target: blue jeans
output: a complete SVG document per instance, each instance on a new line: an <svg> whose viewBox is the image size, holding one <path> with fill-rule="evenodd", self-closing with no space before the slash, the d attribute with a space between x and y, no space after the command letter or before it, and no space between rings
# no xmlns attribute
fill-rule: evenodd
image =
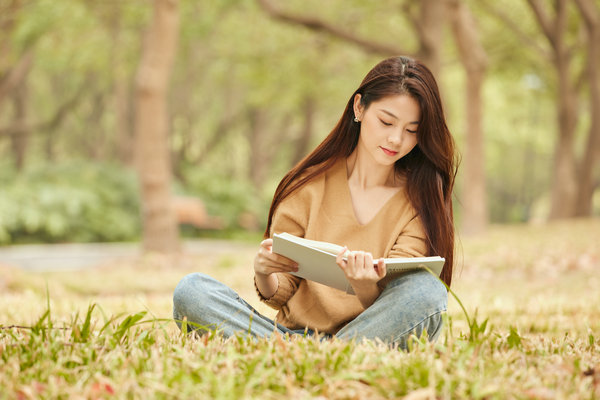
<svg viewBox="0 0 600 400"><path fill-rule="evenodd" d="M419 337L426 331L429 340L434 340L439 336L443 322L442 315L446 310L448 297L445 285L427 271L420 270L403 274L389 283L375 302L368 308L338 331L334 336L345 339L373 339L378 338L384 342L406 348L408 338L412 335ZM173 315L179 327L185 316L188 321L201 326L200 330L218 329L225 338L238 334L248 334L255 337L269 337L275 332L292 335L314 335L312 329L291 330L260 314L234 291L225 285L202 273L193 273L184 277L176 287L173 298L174 306ZM194 325L190 323L189 328L194 329Z"/></svg>

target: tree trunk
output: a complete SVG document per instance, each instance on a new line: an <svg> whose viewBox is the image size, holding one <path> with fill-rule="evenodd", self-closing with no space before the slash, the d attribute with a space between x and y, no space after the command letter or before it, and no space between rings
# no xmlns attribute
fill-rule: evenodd
<svg viewBox="0 0 600 400"><path fill-rule="evenodd" d="M154 0L154 14L146 35L140 64L137 73L135 141L136 161L141 185L143 232L143 250L171 253L179 250L178 229L170 191L171 179L171 169L168 142L168 114L166 102L169 78L175 56L179 25L178 0Z"/></svg>
<svg viewBox="0 0 600 400"><path fill-rule="evenodd" d="M552 50L552 60L557 73L558 87L557 111L559 132L554 155L553 178L551 193L551 206L549 219L567 218L575 215L575 202L577 191L577 180L575 164L574 143L575 130L577 123L577 99L575 89L570 76L570 64L572 56L565 42L565 37L568 24L567 0L555 0L555 17L551 18L543 4L538 0L527 0L542 30L548 40Z"/></svg>
<svg viewBox="0 0 600 400"><path fill-rule="evenodd" d="M14 130L11 135L11 142L14 159L15 168L19 171L23 170L31 130L27 123L28 93L27 81L23 80L19 86L13 93L14 107L14 124L17 129Z"/></svg>
<svg viewBox="0 0 600 400"><path fill-rule="evenodd" d="M0 108L3 103L9 96L11 92L17 88L26 77L31 69L34 57L34 51L28 48L22 55L16 64L3 75L1 75L2 71L0 71Z"/></svg>
<svg viewBox="0 0 600 400"><path fill-rule="evenodd" d="M86 119L89 130L86 135L82 138L82 144L83 146L81 154L87 154L88 159L93 160L103 160L107 152L107 144L108 140L106 131L102 125L102 120L105 110L105 94L99 91L90 96L90 100L93 105Z"/></svg>
<svg viewBox="0 0 600 400"><path fill-rule="evenodd" d="M249 116L250 124L249 138L250 146L250 163L249 176L255 187L262 187L264 182L264 178L266 174L268 161L268 147L265 142L266 132L264 110L253 108L250 112Z"/></svg>
<svg viewBox="0 0 600 400"><path fill-rule="evenodd" d="M445 22L447 9L445 0L420 0L420 17L413 23L418 33L418 37L420 46L416 56L429 68L437 78L441 71L441 52L443 41L443 30Z"/></svg>
<svg viewBox="0 0 600 400"><path fill-rule="evenodd" d="M248 110L248 116L250 123L250 129L248 133L248 137L250 148L250 163L248 175L254 185L259 191L263 188L273 161L282 145L286 137L289 137L287 130L291 116L283 113L279 126L273 126L264 108L258 108L254 107Z"/></svg>
<svg viewBox="0 0 600 400"><path fill-rule="evenodd" d="M570 79L569 58L564 51L558 50L556 54L556 64L559 82L557 110L559 131L558 140L555 146L551 200L550 219L556 219L573 217L575 213L575 200L577 192L577 177L575 167L574 140L577 120L576 107L576 97Z"/></svg>
<svg viewBox="0 0 600 400"><path fill-rule="evenodd" d="M301 160L309 153L313 131L315 107L315 100L312 96L308 95L305 99L303 108L304 112L304 124L300 136L296 142L295 151L292 162L292 166L297 164Z"/></svg>
<svg viewBox="0 0 600 400"><path fill-rule="evenodd" d="M455 39L460 55L460 59L466 74L466 96L465 101L466 123L466 147L463 166L465 183L462 195L464 208L462 225L462 229L465 234L476 234L485 231L488 223L488 216L485 171L485 154L482 115L483 103L482 88L487 66L487 57L479 39L475 20L466 5L460 0L450 0L451 22Z"/></svg>
<svg viewBox="0 0 600 400"><path fill-rule="evenodd" d="M127 81L119 79L115 81L114 92L115 103L114 103L116 119L115 124L115 134L116 138L115 142L117 159L126 165L132 165L134 162L134 155L132 150L134 146L134 125L132 109L132 89L130 85Z"/></svg>
<svg viewBox="0 0 600 400"><path fill-rule="evenodd" d="M113 80L113 103L115 118L115 125L114 148L116 158L124 164L132 167L134 163L134 145L135 141L134 134L135 117L134 108L134 96L135 97L131 74L122 69L114 69L112 74ZM113 59L123 61L124 57L121 42L121 27L118 16L118 9L108 24L112 40L111 55Z"/></svg>
<svg viewBox="0 0 600 400"><path fill-rule="evenodd" d="M590 216L592 212L592 202L595 185L595 180L600 176L594 176L594 171L598 171L600 166L600 72L600 10L591 0L575 0L585 23L587 34L587 72L590 94L590 114L591 122L588 135L588 139L580 169L579 187L575 209L575 216Z"/></svg>
<svg viewBox="0 0 600 400"><path fill-rule="evenodd" d="M46 161L51 163L55 161L56 155L56 147L59 139L60 127L67 118L73 115L73 110L76 106L88 88L89 82L83 82L73 95L57 107L53 115L45 122L34 124L33 131L39 130L44 136L44 149L46 157ZM64 88L64 79L55 74L54 85L54 89L56 93L65 93Z"/></svg>

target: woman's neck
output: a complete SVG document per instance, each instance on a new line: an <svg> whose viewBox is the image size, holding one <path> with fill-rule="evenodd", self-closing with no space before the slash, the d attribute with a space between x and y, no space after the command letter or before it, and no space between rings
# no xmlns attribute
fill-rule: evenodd
<svg viewBox="0 0 600 400"><path fill-rule="evenodd" d="M348 180L349 184L365 189L376 187L391 186L396 186L395 172L394 165L387 166L379 164L367 157L362 157L357 147L347 159L346 164Z"/></svg>

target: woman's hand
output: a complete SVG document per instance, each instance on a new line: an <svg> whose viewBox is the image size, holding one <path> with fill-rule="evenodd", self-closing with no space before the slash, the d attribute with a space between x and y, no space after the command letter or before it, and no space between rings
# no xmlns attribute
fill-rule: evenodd
<svg viewBox="0 0 600 400"><path fill-rule="evenodd" d="M277 272L298 272L298 264L292 260L272 252L273 239L266 239L261 242L258 252L255 257L254 264L254 270L257 275L267 276Z"/></svg>
<svg viewBox="0 0 600 400"><path fill-rule="evenodd" d="M298 271L298 264L292 260L272 252L273 239L264 239L261 243L258 251L255 257L254 263L255 279L256 286L263 297L267 299L271 297L276 293L279 284L277 276L273 273L282 272L294 272Z"/></svg>
<svg viewBox="0 0 600 400"><path fill-rule="evenodd" d="M337 256L336 261L339 266L344 272L364 308L367 308L372 305L379 295L380 290L376 283L386 275L386 268L384 260L380 258L375 266L371 253L360 251L350 252L347 256L347 260L344 260L344 256L348 249L345 247Z"/></svg>

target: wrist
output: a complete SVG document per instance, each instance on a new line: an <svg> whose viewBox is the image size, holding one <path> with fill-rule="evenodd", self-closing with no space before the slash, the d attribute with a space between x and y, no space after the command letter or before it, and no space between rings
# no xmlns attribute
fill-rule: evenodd
<svg viewBox="0 0 600 400"><path fill-rule="evenodd" d="M255 277L259 279L268 279L272 273L262 273L255 270Z"/></svg>
<svg viewBox="0 0 600 400"><path fill-rule="evenodd" d="M276 274L272 274L274 273L264 275L259 273L255 273L254 281L258 292L263 299L268 299L272 297L277 291L279 286L279 281Z"/></svg>
<svg viewBox="0 0 600 400"><path fill-rule="evenodd" d="M383 290L377 285L377 282L371 282L373 281L366 282L362 282L356 282L358 283L350 282L353 288L355 293L361 304L365 309L371 306L377 299Z"/></svg>
<svg viewBox="0 0 600 400"><path fill-rule="evenodd" d="M355 290L364 291L369 291L371 292L375 290L379 291L379 287L377 283L377 281L365 280L350 280L351 285Z"/></svg>

